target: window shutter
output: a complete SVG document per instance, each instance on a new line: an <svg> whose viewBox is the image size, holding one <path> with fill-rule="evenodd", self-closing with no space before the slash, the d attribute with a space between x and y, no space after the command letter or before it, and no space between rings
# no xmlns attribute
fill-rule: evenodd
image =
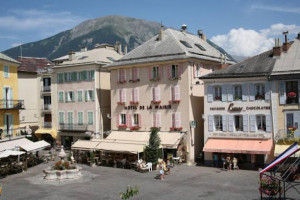
<svg viewBox="0 0 300 200"><path fill-rule="evenodd" d="M116 126L119 126L120 124L120 114L116 115Z"/></svg>
<svg viewBox="0 0 300 200"><path fill-rule="evenodd" d="M3 88L3 108L6 108L6 104L7 104L6 100L7 100L6 92L6 88L4 86Z"/></svg>
<svg viewBox="0 0 300 200"><path fill-rule="evenodd" d="M12 108L13 106L13 100L12 102L13 98L13 89L11 88L9 88L9 97L10 95L9 100L10 100L9 104L9 108Z"/></svg>
<svg viewBox="0 0 300 200"><path fill-rule="evenodd" d="M156 118L157 124L156 125L157 127L161 127L161 114L159 113L155 114L157 115Z"/></svg>
<svg viewBox="0 0 300 200"><path fill-rule="evenodd" d="M171 90L172 96L172 100L175 100L175 87L172 87Z"/></svg>
<svg viewBox="0 0 300 200"><path fill-rule="evenodd" d="M227 115L222 115L222 127L223 127L222 131L227 132Z"/></svg>
<svg viewBox="0 0 300 200"><path fill-rule="evenodd" d="M72 91L72 101L75 101L75 93L76 92Z"/></svg>
<svg viewBox="0 0 300 200"><path fill-rule="evenodd" d="M129 75L131 80L134 80L134 76L135 78L134 73L134 68L130 68L132 69L129 69L129 73L131 73Z"/></svg>
<svg viewBox="0 0 300 200"><path fill-rule="evenodd" d="M202 64L200 64L199 67L200 72L200 76L204 75L203 74L204 65ZM211 71L212 71L212 70L211 69Z"/></svg>
<svg viewBox="0 0 300 200"><path fill-rule="evenodd" d="M133 91L133 101L138 102L139 100L139 89L138 88L134 88Z"/></svg>
<svg viewBox="0 0 300 200"><path fill-rule="evenodd" d="M91 80L94 80L95 78L95 70L92 70L91 73Z"/></svg>
<svg viewBox="0 0 300 200"><path fill-rule="evenodd" d="M254 101L255 99L255 88L253 83L250 83L249 86L249 99L250 101Z"/></svg>
<svg viewBox="0 0 300 200"><path fill-rule="evenodd" d="M300 81L298 81L298 101L300 104Z"/></svg>
<svg viewBox="0 0 300 200"><path fill-rule="evenodd" d="M119 102L122 102L123 98L122 97L122 89L120 89L119 92Z"/></svg>
<svg viewBox="0 0 300 200"><path fill-rule="evenodd" d="M176 127L175 118L175 113L172 113L172 126L173 128Z"/></svg>
<svg viewBox="0 0 300 200"><path fill-rule="evenodd" d="M279 100L280 104L286 104L286 94L285 81L280 81L279 84L279 90L280 102Z"/></svg>
<svg viewBox="0 0 300 200"><path fill-rule="evenodd" d="M3 117L4 115L4 136L7 136L8 131L7 128L7 115L4 114Z"/></svg>
<svg viewBox="0 0 300 200"><path fill-rule="evenodd" d="M85 102L89 101L88 100L88 92L89 91L85 90Z"/></svg>
<svg viewBox="0 0 300 200"><path fill-rule="evenodd" d="M256 119L255 115L250 115L250 132L255 132L256 130Z"/></svg>
<svg viewBox="0 0 300 200"><path fill-rule="evenodd" d="M226 88L227 90L227 85L223 85L221 86L222 90L221 88L222 92L221 90L222 96L223 97L221 97L223 102L226 102L227 100L227 92Z"/></svg>
<svg viewBox="0 0 300 200"><path fill-rule="evenodd" d="M229 132L233 132L234 126L234 122L233 115L228 115L228 121L229 127L228 128Z"/></svg>
<svg viewBox="0 0 300 200"><path fill-rule="evenodd" d="M248 132L248 115L243 115L243 130L244 132Z"/></svg>
<svg viewBox="0 0 300 200"><path fill-rule="evenodd" d="M160 93L160 87L157 86L156 89L156 94L155 92L156 97L156 101L160 101L161 100Z"/></svg>
<svg viewBox="0 0 300 200"><path fill-rule="evenodd" d="M272 129L271 124L271 115L266 115L266 132L271 132Z"/></svg>
<svg viewBox="0 0 300 200"><path fill-rule="evenodd" d="M159 66L159 78L162 79L163 77L163 66Z"/></svg>
<svg viewBox="0 0 300 200"><path fill-rule="evenodd" d="M175 115L175 127L177 128L181 127L181 124L180 113L176 112Z"/></svg>
<svg viewBox="0 0 300 200"><path fill-rule="evenodd" d="M271 96L271 92L270 87L271 84L268 82L266 83L265 84L265 100L270 100Z"/></svg>
<svg viewBox="0 0 300 200"><path fill-rule="evenodd" d="M68 77L67 73L64 73L64 78L65 82L68 82L67 75Z"/></svg>
<svg viewBox="0 0 300 200"><path fill-rule="evenodd" d="M168 78L171 78L171 65L168 65L167 68Z"/></svg>
<svg viewBox="0 0 300 200"><path fill-rule="evenodd" d="M231 85L227 85L227 89L228 97L227 97L229 102L232 102L233 100L233 86Z"/></svg>
<svg viewBox="0 0 300 200"><path fill-rule="evenodd" d="M248 88L246 83L245 83L243 84L242 85L242 100L244 101L248 101Z"/></svg>
<svg viewBox="0 0 300 200"><path fill-rule="evenodd" d="M138 118L139 122L138 120L138 126L141 127L142 125L142 119L141 114L138 114Z"/></svg>
<svg viewBox="0 0 300 200"><path fill-rule="evenodd" d="M148 70L148 77L150 81L152 78L152 67L149 67Z"/></svg>
<svg viewBox="0 0 300 200"><path fill-rule="evenodd" d="M126 89L122 89L122 102L126 102Z"/></svg>
<svg viewBox="0 0 300 200"><path fill-rule="evenodd" d="M10 129L9 132L11 136L13 134L12 130L13 132L13 124L14 126L13 121L13 115L10 114L9 117L9 126L10 124L9 129Z"/></svg>
<svg viewBox="0 0 300 200"><path fill-rule="evenodd" d="M175 100L180 100L180 90L179 86L175 86Z"/></svg>
<svg viewBox="0 0 300 200"><path fill-rule="evenodd" d="M179 64L178 67L178 77L182 77L181 76L183 72L183 64Z"/></svg>
<svg viewBox="0 0 300 200"><path fill-rule="evenodd" d="M126 69L123 69L122 72L122 81L126 81Z"/></svg>
<svg viewBox="0 0 300 200"><path fill-rule="evenodd" d="M210 85L208 85L207 88L207 100L208 102L212 102L213 100L213 87Z"/></svg>
<svg viewBox="0 0 300 200"><path fill-rule="evenodd" d="M154 86L152 89L152 97L153 101L156 101L156 91Z"/></svg>
<svg viewBox="0 0 300 200"><path fill-rule="evenodd" d="M197 67L195 63L193 66L193 77L196 78L196 69Z"/></svg>
<svg viewBox="0 0 300 200"><path fill-rule="evenodd" d="M213 115L208 115L208 130L209 132L213 132Z"/></svg>
<svg viewBox="0 0 300 200"><path fill-rule="evenodd" d="M68 102L68 92L66 90L65 95L65 102Z"/></svg>

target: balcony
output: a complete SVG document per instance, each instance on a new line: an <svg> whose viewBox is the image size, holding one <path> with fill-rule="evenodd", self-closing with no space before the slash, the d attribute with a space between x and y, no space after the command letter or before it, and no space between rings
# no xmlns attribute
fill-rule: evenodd
<svg viewBox="0 0 300 200"><path fill-rule="evenodd" d="M51 86L44 86L41 88L41 92L42 94L45 93L51 93Z"/></svg>
<svg viewBox="0 0 300 200"><path fill-rule="evenodd" d="M0 109L3 110L16 110L25 109L24 102L24 100L0 100Z"/></svg>
<svg viewBox="0 0 300 200"><path fill-rule="evenodd" d="M3 140L6 139L10 139L16 137L31 135L29 134L28 134L25 128L14 128L16 129L11 128L9 129L0 129L0 140L3 139Z"/></svg>
<svg viewBox="0 0 300 200"><path fill-rule="evenodd" d="M42 111L46 112L47 111L51 111L52 109L52 108L51 104L43 104L42 107Z"/></svg>
<svg viewBox="0 0 300 200"><path fill-rule="evenodd" d="M43 124L43 128L46 129L51 129L52 127L52 122L44 122Z"/></svg>
<svg viewBox="0 0 300 200"><path fill-rule="evenodd" d="M64 123L66 124L59 124L59 130L62 131L67 131L80 132L84 132L88 130L87 127L88 129L88 124L68 124Z"/></svg>
<svg viewBox="0 0 300 200"><path fill-rule="evenodd" d="M275 139L276 143L280 141L285 142L296 142L300 141L300 129L294 129L296 130L290 129L279 129L277 135L276 133Z"/></svg>

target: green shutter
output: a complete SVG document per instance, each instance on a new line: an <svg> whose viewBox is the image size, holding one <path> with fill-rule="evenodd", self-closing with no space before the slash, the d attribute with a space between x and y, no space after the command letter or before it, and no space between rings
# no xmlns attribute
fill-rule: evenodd
<svg viewBox="0 0 300 200"><path fill-rule="evenodd" d="M9 126L10 124L9 128L9 132L13 137L13 115L10 114L9 117L9 124L10 122Z"/></svg>
<svg viewBox="0 0 300 200"><path fill-rule="evenodd" d="M82 78L83 80L87 80L87 71L83 71L82 74Z"/></svg>
<svg viewBox="0 0 300 200"><path fill-rule="evenodd" d="M93 112L88 112L88 123L89 125L93 125Z"/></svg>
<svg viewBox="0 0 300 200"><path fill-rule="evenodd" d="M5 116L8 116L4 114L4 136L7 136L8 131L7 130L7 117Z"/></svg>
<svg viewBox="0 0 300 200"><path fill-rule="evenodd" d="M90 91L92 92L91 95L91 100L94 101L95 99L95 94L94 90Z"/></svg>
<svg viewBox="0 0 300 200"><path fill-rule="evenodd" d="M65 95L65 102L68 102L68 92L66 90Z"/></svg>
<svg viewBox="0 0 300 200"><path fill-rule="evenodd" d="M64 73L64 81L67 82L68 82L67 75L68 77L67 73Z"/></svg>
<svg viewBox="0 0 300 200"><path fill-rule="evenodd" d="M72 91L72 101L75 102L75 93L76 92Z"/></svg>
<svg viewBox="0 0 300 200"><path fill-rule="evenodd" d="M78 102L82 102L82 91L78 91Z"/></svg>
<svg viewBox="0 0 300 200"><path fill-rule="evenodd" d="M85 90L85 100L87 103L88 99L88 92L89 91Z"/></svg>
<svg viewBox="0 0 300 200"><path fill-rule="evenodd" d="M96 79L94 78L95 72L93 69L91 72L91 80L92 80Z"/></svg>
<svg viewBox="0 0 300 200"><path fill-rule="evenodd" d="M77 72L72 72L71 78L72 76L72 81L77 81Z"/></svg>

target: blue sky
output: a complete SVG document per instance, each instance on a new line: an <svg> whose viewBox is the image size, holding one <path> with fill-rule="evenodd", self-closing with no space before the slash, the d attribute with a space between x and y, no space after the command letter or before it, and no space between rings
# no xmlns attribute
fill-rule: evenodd
<svg viewBox="0 0 300 200"><path fill-rule="evenodd" d="M283 40L282 31L289 30L290 34L288 39L292 40L300 30L300 0L273 1L269 0L212 0L208 1L192 0L183 1L181 0L150 0L116 0L112 1L102 0L85 0L87 1L67 0L62 1L54 0L12 0L6 1L2 0L0 10L0 51L8 49L21 43L26 43L43 39L58 33L72 28L81 22L86 20L108 15L119 15L126 16L153 21L161 22L167 27L180 28L182 24L187 24L189 32L196 34L197 29L203 29L207 37L222 47L230 53L234 55L247 56L251 56L269 49L273 46L275 37L281 37Z"/></svg>

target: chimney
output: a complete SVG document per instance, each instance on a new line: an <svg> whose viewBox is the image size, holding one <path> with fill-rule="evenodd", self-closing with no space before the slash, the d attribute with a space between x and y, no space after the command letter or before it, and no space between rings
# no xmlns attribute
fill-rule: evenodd
<svg viewBox="0 0 300 200"><path fill-rule="evenodd" d="M186 24L183 24L181 28L182 33L183 32L186 32L187 26Z"/></svg>
<svg viewBox="0 0 300 200"><path fill-rule="evenodd" d="M124 55L127 54L128 49L127 44L125 44L124 49Z"/></svg>
<svg viewBox="0 0 300 200"><path fill-rule="evenodd" d="M281 42L279 38L275 38L275 46L273 48L273 56L280 56L282 52Z"/></svg>
<svg viewBox="0 0 300 200"><path fill-rule="evenodd" d="M118 40L115 45L115 49L121 56L122 54L122 47L120 42Z"/></svg>
<svg viewBox="0 0 300 200"><path fill-rule="evenodd" d="M206 41L206 36L207 35L203 34L203 30L200 30L200 28L197 32L199 37L203 40Z"/></svg>
<svg viewBox="0 0 300 200"><path fill-rule="evenodd" d="M163 27L162 25L159 32L158 41L162 41L163 35L163 31L162 33L163 29Z"/></svg>
<svg viewBox="0 0 300 200"><path fill-rule="evenodd" d="M284 31L286 32L283 32L283 34L285 37L285 42L283 44L283 52L287 52L291 45L288 41L287 37L288 33L288 31Z"/></svg>
<svg viewBox="0 0 300 200"><path fill-rule="evenodd" d="M85 46L83 47L81 47L81 52L86 52L87 51L87 47Z"/></svg>
<svg viewBox="0 0 300 200"><path fill-rule="evenodd" d="M71 51L68 53L69 57L69 61L71 61L75 59L75 52Z"/></svg>

